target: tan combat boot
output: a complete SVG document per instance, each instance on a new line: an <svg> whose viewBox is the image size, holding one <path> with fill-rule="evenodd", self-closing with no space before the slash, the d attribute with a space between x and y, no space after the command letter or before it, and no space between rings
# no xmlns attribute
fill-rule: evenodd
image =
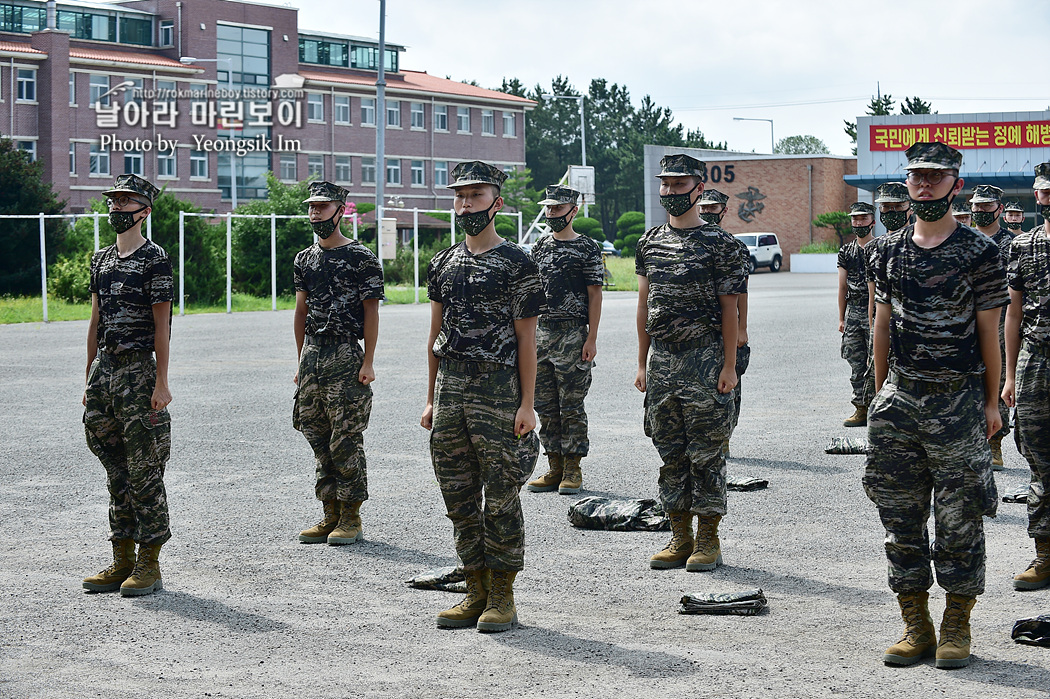
<svg viewBox="0 0 1050 699"><path fill-rule="evenodd" d="M688 512L673 512L668 514L672 531L672 536L668 544L659 552L650 558L650 567L654 569L663 569L676 568L684 565L692 552L694 542L692 534L692 514Z"/></svg>
<svg viewBox="0 0 1050 699"><path fill-rule="evenodd" d="M563 474L558 489L559 494L575 494L579 493L582 487L582 470L580 466L581 455L565 455L562 460L563 466Z"/></svg>
<svg viewBox="0 0 1050 699"><path fill-rule="evenodd" d="M310 528L301 532L298 539L302 543L323 543L327 541L327 537L336 526L339 520L340 508L339 502L334 500L323 500L324 514L322 520Z"/></svg>
<svg viewBox="0 0 1050 699"><path fill-rule="evenodd" d="M908 666L912 665L933 654L937 646L936 631L928 610L928 591L902 593L897 596L905 626L905 630L901 640L886 650L883 660L886 665Z"/></svg>
<svg viewBox="0 0 1050 699"><path fill-rule="evenodd" d="M459 628L473 626L485 610L491 585L491 572L487 569L465 571L467 590L466 597L458 604L449 609L440 612L437 617L437 627L442 628Z"/></svg>
<svg viewBox="0 0 1050 699"><path fill-rule="evenodd" d="M857 406L854 413L844 421L843 425L846 427L862 427L867 425L867 408L863 406Z"/></svg>
<svg viewBox="0 0 1050 699"><path fill-rule="evenodd" d="M359 502L346 502L340 503L340 515L337 525L328 535L327 540L328 545L345 545L355 543L363 538L363 530L360 515L360 508L363 503Z"/></svg>
<svg viewBox="0 0 1050 699"><path fill-rule="evenodd" d="M706 517L699 515L694 547L686 563L686 569L691 572L715 570L722 563L722 559L717 531L722 516Z"/></svg>
<svg viewBox="0 0 1050 699"><path fill-rule="evenodd" d="M994 471L1002 471L1004 466L1002 450L1002 435L997 435L988 440L992 456L992 466Z"/></svg>
<svg viewBox="0 0 1050 699"><path fill-rule="evenodd" d="M159 590L163 589L161 573L158 560L162 544L144 545L139 546L137 560L132 574L120 585L120 595L125 596L136 596L147 595Z"/></svg>
<svg viewBox="0 0 1050 699"><path fill-rule="evenodd" d="M97 574L84 579L82 584L85 589L92 592L105 592L118 590L123 582L131 575L136 563L135 543L133 539L112 540L113 558L113 563L107 568Z"/></svg>
<svg viewBox="0 0 1050 699"><path fill-rule="evenodd" d="M1036 550L1036 557L1032 562L1027 570L1015 577L1013 583L1015 590L1030 590L1039 589L1050 584L1050 538L1037 538L1035 542Z"/></svg>
<svg viewBox="0 0 1050 699"><path fill-rule="evenodd" d="M959 668L969 665L971 661L970 650L971 641L970 622L970 613L976 602L976 598L949 593L946 597L946 606L940 629L940 640L936 650L935 667L943 669Z"/></svg>
<svg viewBox="0 0 1050 699"><path fill-rule="evenodd" d="M563 477L563 466L562 455L548 452L547 456L549 464L549 469L545 474L538 478L531 481L527 485L527 490L534 492L548 492L558 489Z"/></svg>
<svg viewBox="0 0 1050 699"><path fill-rule="evenodd" d="M486 608L477 621L477 628L479 632L499 632L508 630L518 623L513 593L513 583L518 571L492 571L492 581Z"/></svg>

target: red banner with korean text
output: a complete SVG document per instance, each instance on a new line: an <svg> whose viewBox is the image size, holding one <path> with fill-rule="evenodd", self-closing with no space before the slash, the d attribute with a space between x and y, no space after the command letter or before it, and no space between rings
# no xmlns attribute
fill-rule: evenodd
<svg viewBox="0 0 1050 699"><path fill-rule="evenodd" d="M1001 148L1025 148L1050 146L1050 121L1024 121L1020 122L1000 122L945 124L870 125L870 151L892 151L905 150L917 142L941 142L958 149Z"/></svg>

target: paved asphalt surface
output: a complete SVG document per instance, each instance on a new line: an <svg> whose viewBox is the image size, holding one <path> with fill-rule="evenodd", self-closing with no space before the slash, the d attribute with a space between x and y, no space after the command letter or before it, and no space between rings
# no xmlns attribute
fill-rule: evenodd
<svg viewBox="0 0 1050 699"><path fill-rule="evenodd" d="M435 628L435 613L459 600L454 594L407 589L403 581L419 571L455 563L452 541L419 422L425 396L427 307L386 306L382 309L374 408L366 438L371 498L362 509L366 541L346 548L298 544L297 532L318 520L310 448L290 424L294 351L291 311L175 318L171 368L173 449L166 476L174 537L161 554L165 591L142 599L84 592L79 581L108 563L104 471L86 448L80 420L86 322L1 326L0 336L0 697L643 697L686 696L781 697L1034 697L1050 691L1050 649L1017 646L1008 637L1014 620L1050 610L1050 591L1014 592L1009 581L1033 557L1023 505L1001 503L999 517L988 521L988 587L973 616L974 664L948 673L927 662L906 669L884 667L881 653L900 636L900 616L886 584L882 528L860 485L863 456L825 456L822 448L835 436L864 433L840 426L850 412L847 364L837 354L835 276L757 273L750 286L752 365L744 379L743 413L732 443L731 475L768 478L768 490L731 494L721 533L726 566L708 574L649 570L648 557L664 545L668 534L577 531L565 519L573 497L522 492L527 524L526 568L515 585L521 628L497 635ZM588 402L593 453L584 461L585 494L627 498L655 497L658 457L642 430L642 398L633 387L635 294L606 293L593 386ZM682 593L738 590L763 587L770 611L759 617L681 616L676 611ZM1006 470L996 475L1001 492L1027 482L1027 467L1010 444ZM935 586L932 607L939 619L944 597Z"/></svg>

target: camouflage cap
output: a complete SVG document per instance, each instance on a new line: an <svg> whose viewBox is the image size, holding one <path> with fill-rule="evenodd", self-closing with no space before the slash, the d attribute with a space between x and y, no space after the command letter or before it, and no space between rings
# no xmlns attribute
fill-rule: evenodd
<svg viewBox="0 0 1050 699"><path fill-rule="evenodd" d="M669 177L692 176L698 177L702 180L706 178L706 164L686 154L665 155L660 161L661 171L656 177Z"/></svg>
<svg viewBox="0 0 1050 699"><path fill-rule="evenodd" d="M902 182L888 182L879 185L876 191L876 197L873 201L877 204L882 203L901 203L909 201L909 197L906 184Z"/></svg>
<svg viewBox="0 0 1050 699"><path fill-rule="evenodd" d="M569 187L558 185L547 185L545 192L545 199L539 202L540 205L547 205L576 204L580 195L580 192Z"/></svg>
<svg viewBox="0 0 1050 699"><path fill-rule="evenodd" d="M1000 203L1002 198L1003 190L993 185L976 185L973 194L969 200L971 204L978 203Z"/></svg>
<svg viewBox="0 0 1050 699"><path fill-rule="evenodd" d="M1033 190L1043 190L1050 189L1050 162L1044 162L1035 166L1035 180L1033 186Z"/></svg>
<svg viewBox="0 0 1050 699"><path fill-rule="evenodd" d="M112 189L104 191L102 195L107 196L117 193L124 193L135 194L146 198L149 202L151 206L158 195L160 190L150 182L139 176L134 174L127 173L117 177Z"/></svg>
<svg viewBox="0 0 1050 699"><path fill-rule="evenodd" d="M849 215L851 216L875 215L875 208L872 204L865 202L858 202L851 204Z"/></svg>
<svg viewBox="0 0 1050 699"><path fill-rule="evenodd" d="M345 204L348 193L346 189L327 181L316 181L309 184L309 189L310 197L304 200L303 203L324 202L334 201Z"/></svg>
<svg viewBox="0 0 1050 699"><path fill-rule="evenodd" d="M961 197L957 197L953 202L951 208L952 215L971 215L971 210L967 201Z"/></svg>
<svg viewBox="0 0 1050 699"><path fill-rule="evenodd" d="M906 154L909 163L904 167L905 170L920 169L960 169L964 157L961 152L945 144L938 142L917 142L907 149Z"/></svg>
<svg viewBox="0 0 1050 699"><path fill-rule="evenodd" d="M729 196L715 189L705 189L702 194L698 202L699 205L706 205L719 204L726 205L729 199Z"/></svg>
<svg viewBox="0 0 1050 699"><path fill-rule="evenodd" d="M1004 203L1004 211L1024 212L1024 207L1017 201L1013 200Z"/></svg>
<svg viewBox="0 0 1050 699"><path fill-rule="evenodd" d="M501 188L508 176L505 172L494 166L480 161L466 161L456 165L452 172L453 182L446 187L454 189L460 187L477 184L490 184Z"/></svg>

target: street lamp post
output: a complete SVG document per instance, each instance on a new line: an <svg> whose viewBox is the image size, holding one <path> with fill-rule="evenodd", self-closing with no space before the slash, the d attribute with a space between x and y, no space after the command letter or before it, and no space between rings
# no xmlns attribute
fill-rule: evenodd
<svg viewBox="0 0 1050 699"><path fill-rule="evenodd" d="M232 96L233 92L232 74L233 60L224 58L208 59L204 59L192 57L182 57L179 62L189 65L196 63L206 62L215 63L226 63L228 67L227 76L227 81L228 89ZM230 155L231 161L231 211L237 209L237 157L235 152L231 151Z"/></svg>
<svg viewBox="0 0 1050 699"><path fill-rule="evenodd" d="M385 101L385 18L386 0L380 0L379 36L378 59L376 87L376 172L377 239L383 213L386 174L385 151L385 128L387 119Z"/></svg>
<svg viewBox="0 0 1050 699"><path fill-rule="evenodd" d="M581 137L581 165L586 167L587 163L586 156L586 139L585 130L584 103L585 95L576 96L564 95L542 94L543 99L568 99L577 100L579 105ZM584 216L588 217L589 214L587 201L584 198Z"/></svg>
<svg viewBox="0 0 1050 699"><path fill-rule="evenodd" d="M773 154L775 150L775 144L773 128L773 119L755 118L748 118L734 117L733 120L736 121L761 121L770 123L771 135L771 154Z"/></svg>

